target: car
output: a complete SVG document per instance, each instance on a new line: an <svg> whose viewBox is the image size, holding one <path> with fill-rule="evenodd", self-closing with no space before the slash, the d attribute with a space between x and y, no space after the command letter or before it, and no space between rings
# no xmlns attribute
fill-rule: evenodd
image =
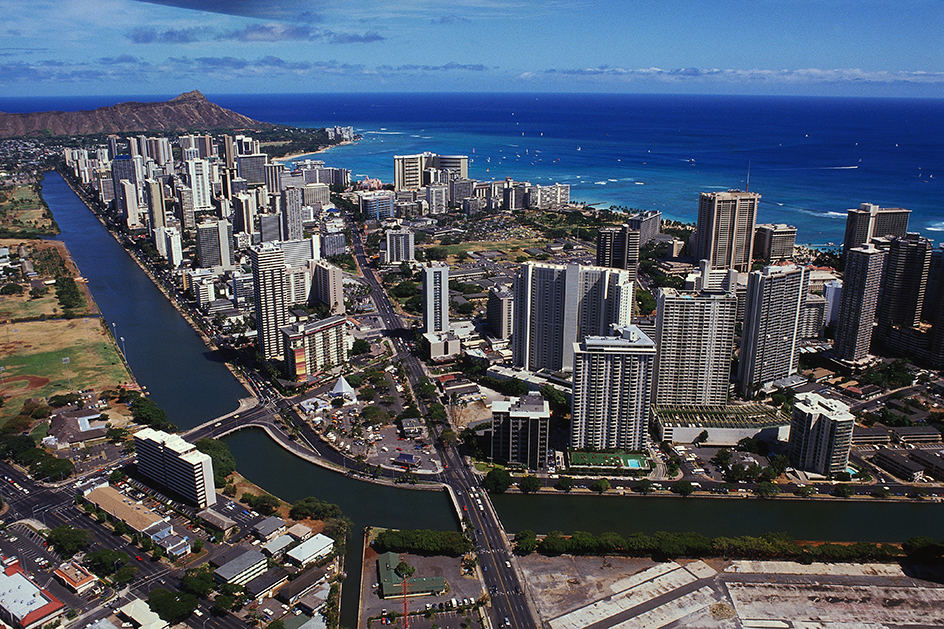
<svg viewBox="0 0 944 629"><path fill-rule="evenodd" d="M143 561L142 557L140 555L136 555L135 557L138 562L139 560L139 562Z"/></svg>

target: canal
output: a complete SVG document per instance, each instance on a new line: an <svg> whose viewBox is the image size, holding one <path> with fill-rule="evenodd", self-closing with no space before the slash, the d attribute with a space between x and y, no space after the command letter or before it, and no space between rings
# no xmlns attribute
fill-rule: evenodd
<svg viewBox="0 0 944 629"><path fill-rule="evenodd" d="M106 321L115 333L116 339L125 339L118 345L126 350L126 359L138 383L146 388L151 399L167 413L170 421L185 430L237 409L239 398L249 396L248 392L223 363L212 354L200 337L56 171L47 172L42 187L42 194L61 230L57 238L66 244L80 272L88 281L88 286Z"/></svg>
<svg viewBox="0 0 944 629"><path fill-rule="evenodd" d="M944 505L910 502L806 501L619 496L592 497L557 494L523 496L518 494L496 496L492 499L508 532L529 528L541 533L556 531L620 532L695 531L711 536L757 535L768 532L783 532L797 539L845 541L902 541L914 535L928 535L937 539L944 528ZM57 173L50 172L43 185L43 195L62 231L61 238L68 246L107 322L116 324L116 334L125 338L128 360L138 381L145 386L153 400L168 412L170 420L185 429L231 411L247 393L224 365L213 357L200 338ZM347 560L349 579L342 603L342 625L355 626L361 531L367 526L454 529L457 525L445 493L416 491L372 484L320 468L288 454L259 429L238 432L226 438L243 476L290 503L310 495L339 505L355 526Z"/></svg>

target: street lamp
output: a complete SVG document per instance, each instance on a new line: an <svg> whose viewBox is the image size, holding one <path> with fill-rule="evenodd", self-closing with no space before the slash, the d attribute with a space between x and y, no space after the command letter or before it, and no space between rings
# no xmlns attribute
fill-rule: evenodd
<svg viewBox="0 0 944 629"><path fill-rule="evenodd" d="M125 339L122 335L122 337L120 337L122 353L124 356L126 361L127 361L127 357L125 345Z"/></svg>
<svg viewBox="0 0 944 629"><path fill-rule="evenodd" d="M69 391L72 392L71 379L71 372L69 367L70 361L69 357L62 358L62 363L66 366L68 379L69 383Z"/></svg>
<svg viewBox="0 0 944 629"><path fill-rule="evenodd" d="M6 368L4 366L0 366L0 386L2 386L2 394L0 394L0 399L1 399L6 396L5 395L5 383L3 379L3 372L4 372Z"/></svg>

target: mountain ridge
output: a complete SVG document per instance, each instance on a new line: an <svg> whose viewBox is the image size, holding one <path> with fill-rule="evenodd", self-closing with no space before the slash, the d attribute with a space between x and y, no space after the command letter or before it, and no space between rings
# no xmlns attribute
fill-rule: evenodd
<svg viewBox="0 0 944 629"><path fill-rule="evenodd" d="M125 102L92 110L72 112L53 111L25 113L0 113L0 138L43 136L71 136L107 133L166 132L194 130L253 128L257 129L275 127L270 123L257 121L211 102L198 90L192 90L167 101L141 103L134 101Z"/></svg>

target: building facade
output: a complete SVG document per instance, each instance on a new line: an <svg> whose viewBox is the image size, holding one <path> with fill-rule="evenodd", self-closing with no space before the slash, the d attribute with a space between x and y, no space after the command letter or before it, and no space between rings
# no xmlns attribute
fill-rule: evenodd
<svg viewBox="0 0 944 629"><path fill-rule="evenodd" d="M342 314L315 321L287 326L280 329L282 339L287 375L297 382L303 382L321 372L327 371L344 363L347 359L350 345L346 326L347 320Z"/></svg>
<svg viewBox="0 0 944 629"><path fill-rule="evenodd" d="M764 224L757 225L754 238L754 248L753 257L770 262L774 262L792 259L796 236L796 227L783 224Z"/></svg>
<svg viewBox="0 0 944 629"><path fill-rule="evenodd" d="M197 249L200 266L204 268L220 267L229 268L234 265L233 238L233 232L232 225L227 220L204 221L197 225Z"/></svg>
<svg viewBox="0 0 944 629"><path fill-rule="evenodd" d="M495 286L490 288L487 301L486 314L489 328L496 338L507 340L511 337L513 329L514 313L514 293L508 286Z"/></svg>
<svg viewBox="0 0 944 629"><path fill-rule="evenodd" d="M868 243L875 237L891 236L900 237L906 235L911 211L900 208L882 208L875 204L867 203L862 203L858 209L848 209L843 249L844 256L852 249Z"/></svg>
<svg viewBox="0 0 944 629"><path fill-rule="evenodd" d="M257 342L259 351L266 360L279 356L281 352L281 340L279 330L285 326L287 314L285 264L283 251L274 243L264 243L250 249L249 254L253 277L254 309L257 331Z"/></svg>
<svg viewBox="0 0 944 629"><path fill-rule="evenodd" d="M631 229L627 223L619 227L607 227L599 229L597 237L596 266L624 269L629 271L631 281L635 281L637 273L641 235L639 231Z"/></svg>
<svg viewBox="0 0 944 629"><path fill-rule="evenodd" d="M748 279L746 311L742 330L738 378L742 397L749 399L763 386L777 380L794 374L798 371L802 316L808 293L809 278L807 269L792 265L786 267L772 266L750 273Z"/></svg>
<svg viewBox="0 0 944 629"><path fill-rule="evenodd" d="M424 306L423 311L424 333L436 333L449 331L449 267L444 263L432 262L422 267L423 287L423 300Z"/></svg>
<svg viewBox="0 0 944 629"><path fill-rule="evenodd" d="M515 365L533 371L544 369L573 371L573 345L587 336L608 334L611 324L625 325L630 323L634 296L633 291L634 286L627 271L593 266L524 263L520 268L514 283L514 310L512 347Z"/></svg>
<svg viewBox="0 0 944 629"><path fill-rule="evenodd" d="M653 402L658 405L677 405L720 406L727 403L734 343L734 332L737 309L737 298L730 292L682 292L668 288L661 288L657 298L655 383L653 389Z"/></svg>
<svg viewBox="0 0 944 629"><path fill-rule="evenodd" d="M860 361L869 354L878 299L881 286L885 253L870 243L860 247L850 248L846 255L845 272L840 299L839 312L835 328L834 354L838 358L849 361Z"/></svg>
<svg viewBox="0 0 944 629"><path fill-rule="evenodd" d="M623 327L615 326L609 336L588 336L580 343L575 343L574 360L571 433L571 446L576 449L594 448L598 449L617 448L632 450L643 450L648 425L654 364L656 352L655 343L636 326L631 325Z"/></svg>
<svg viewBox="0 0 944 629"><path fill-rule="evenodd" d="M195 446L179 436L147 428L134 433L135 450L137 458L137 468L141 473L191 502L201 509L216 503L216 497L212 461L209 456L197 450Z"/></svg>
<svg viewBox="0 0 944 629"><path fill-rule="evenodd" d="M327 306L331 315L342 315L346 313L343 286L343 273L340 268L324 260L319 260L311 263L312 275L312 287L311 296L313 301Z"/></svg>
<svg viewBox="0 0 944 629"><path fill-rule="evenodd" d="M388 230L385 235L386 239L385 260L385 264L399 264L405 261L410 262L415 261L414 240L414 234L412 230L408 229L403 229L399 230Z"/></svg>
<svg viewBox="0 0 944 629"><path fill-rule="evenodd" d="M661 212L653 210L649 210L630 217L627 221L629 228L640 233L639 246L644 246L650 242L661 233Z"/></svg>
<svg viewBox="0 0 944 629"><path fill-rule="evenodd" d="M707 259L713 268L731 268L745 273L751 270L755 226L757 211L761 194L733 190L725 192L701 193L699 200L698 216L695 234L695 254L698 260Z"/></svg>
<svg viewBox="0 0 944 629"><path fill-rule="evenodd" d="M798 469L826 476L845 471L847 467L855 418L849 411L849 407L835 400L825 398L816 393L802 393L797 396L794 402L789 441L789 449L791 464Z"/></svg>
<svg viewBox="0 0 944 629"><path fill-rule="evenodd" d="M551 414L548 402L539 395L527 395L519 398L512 397L508 400L497 400L492 403L492 427L491 450L493 459L523 465L532 470L547 468L548 462L547 456Z"/></svg>

